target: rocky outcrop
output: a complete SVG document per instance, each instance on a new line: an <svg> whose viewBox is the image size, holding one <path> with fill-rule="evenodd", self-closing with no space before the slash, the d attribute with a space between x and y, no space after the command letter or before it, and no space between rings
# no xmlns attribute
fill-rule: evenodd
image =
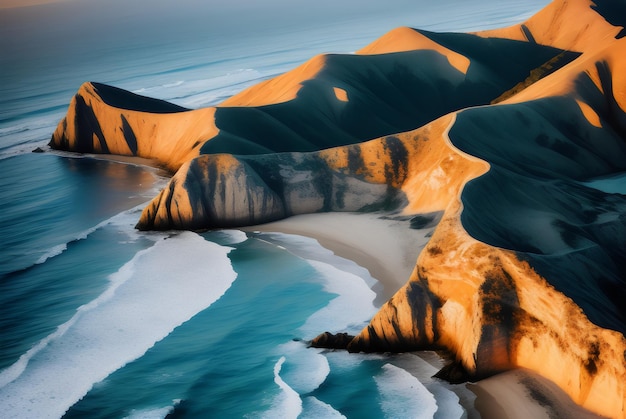
<svg viewBox="0 0 626 419"><path fill-rule="evenodd" d="M304 213L331 211L391 211L406 215L443 213L407 284L383 306L365 329L353 338L320 337L320 342L357 351L403 351L444 347L453 354L460 371L476 379L517 367L530 368L556 383L581 405L606 417L626 417L626 239L626 196L607 187L605 179L626 179L626 114L625 3L617 1L558 0L521 25L473 34L434 33L406 28L396 29L354 55L319 56L293 71L243 91L218 107L193 111L96 84L82 86L53 137L51 146L85 152L107 152L155 158L175 172L168 186L143 210L138 229L198 229L256 224Z"/></svg>

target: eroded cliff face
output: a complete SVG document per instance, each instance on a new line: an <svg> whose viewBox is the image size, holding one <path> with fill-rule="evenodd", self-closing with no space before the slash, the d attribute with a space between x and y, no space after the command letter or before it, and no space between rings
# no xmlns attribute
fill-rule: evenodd
<svg viewBox="0 0 626 419"><path fill-rule="evenodd" d="M404 351L435 348L447 348L470 377L480 378L515 367L529 368L555 382L582 406L608 417L626 417L626 271L626 196L603 187L605 178L626 178L626 114L625 3L616 1L558 0L521 25L473 34L440 34L406 28L396 29L352 56L320 56L289 73L246 90L219 107L193 111L98 84L82 85L53 137L51 146L82 152L105 152L154 158L176 172L168 185L145 209L137 226L141 229L201 229L258 224L298 214L329 211L377 211L408 215L440 211L444 214L428 244L420 254L410 279L381 309L366 328L346 345L350 351Z"/></svg>

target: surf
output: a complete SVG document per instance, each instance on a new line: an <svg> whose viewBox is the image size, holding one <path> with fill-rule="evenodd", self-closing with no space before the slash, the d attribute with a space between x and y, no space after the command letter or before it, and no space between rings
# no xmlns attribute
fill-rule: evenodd
<svg viewBox="0 0 626 419"><path fill-rule="evenodd" d="M54 418L60 416L90 390L92 386L129 362L140 357L158 341L167 336L172 330L212 304L224 294L236 277L227 256L230 249L210 242L195 233L185 232L160 239L151 248L141 251L110 278L110 285L98 298L80 307L72 318L22 356L15 364L0 373L0 400L4 406L3 413L7 418Z"/></svg>

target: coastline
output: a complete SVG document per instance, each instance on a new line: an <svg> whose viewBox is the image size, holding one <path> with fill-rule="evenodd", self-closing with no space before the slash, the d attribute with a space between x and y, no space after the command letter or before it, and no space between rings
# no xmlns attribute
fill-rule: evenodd
<svg viewBox="0 0 626 419"><path fill-rule="evenodd" d="M380 306L395 294L409 280L419 254L426 245L438 221L438 217L423 228L411 228L410 216L394 215L379 213L328 212L298 215L270 223L238 228L245 232L274 232L299 235L315 239L323 246L339 256L352 261L369 271L372 277L378 281L371 289L377 293L376 305ZM463 388L456 391L463 401L462 406L472 409L467 411L468 419L525 419L529 417L538 418L564 418L599 419L604 418L589 411L578 405L554 383L529 370L519 369L504 372L479 381L460 384ZM82 157L105 160L155 169L158 175L167 177L171 176L153 160L134 157L94 154L83 154ZM473 406L467 406L467 390L475 395ZM445 359L440 357L441 365L445 364Z"/></svg>
<svg viewBox="0 0 626 419"><path fill-rule="evenodd" d="M369 271L372 277L378 281L371 289L377 293L375 304L380 306L394 295L409 280L419 254L426 245L438 221L429 223L426 228L411 228L410 217L380 213L329 212L298 215L270 223L238 228L245 232L275 232L299 235L312 238L337 255L350 260ZM529 417L538 418L563 418L600 419L604 417L593 413L574 403L571 398L554 383L529 370L519 369L504 372L479 381L462 384L457 393L464 401L463 406L472 409L466 412L469 419L525 419ZM171 176L155 160L124 156L97 154L83 154L82 157L104 160L154 169L157 175L165 177ZM473 406L468 406L467 397L461 396L468 391L475 395ZM441 367L446 360L440 357Z"/></svg>
<svg viewBox="0 0 626 419"><path fill-rule="evenodd" d="M408 217L389 217L379 213L316 213L296 216L270 223L242 228L243 231L276 232L301 235L315 239L323 246L339 256L349 259L368 270L381 286L372 288L377 294L377 303L382 304L387 300L408 281L419 254L428 241L435 226L419 229L411 229ZM553 383L537 374L525 369L517 369L498 374L480 381L461 386L475 394L474 412L468 411L468 418L480 417L484 419L565 418L570 417L593 419L602 418L576 404L569 396Z"/></svg>
<svg viewBox="0 0 626 419"><path fill-rule="evenodd" d="M419 253L428 241L434 227L419 229L411 229L407 217L388 217L378 213L347 213L334 212L298 215L270 223L241 228L244 231L276 232L306 236L315 239L324 247L332 251L337 255L350 260L367 269L380 285L375 291L381 304L393 296L408 280L413 270Z"/></svg>

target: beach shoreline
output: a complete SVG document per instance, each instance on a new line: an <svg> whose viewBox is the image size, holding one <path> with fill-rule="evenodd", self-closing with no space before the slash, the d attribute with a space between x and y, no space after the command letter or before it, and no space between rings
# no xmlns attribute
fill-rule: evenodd
<svg viewBox="0 0 626 419"><path fill-rule="evenodd" d="M317 240L321 245L339 256L350 260L367 269L380 285L372 288L377 294L377 305L384 303L409 280L419 254L427 243L435 226L418 229L411 228L410 217L395 216L379 213L315 213L295 216L265 224L241 228L245 232L270 232L301 235ZM601 417L579 406L555 384L531 371L523 369L517 369L498 374L477 382L467 383L463 386L475 395L474 412L468 411L468 418L499 419L510 419L572 417L593 419Z"/></svg>
<svg viewBox="0 0 626 419"><path fill-rule="evenodd" d="M380 287L376 287L377 299L383 302L392 297L408 280L413 270L419 253L428 241L434 227L419 229L410 229L410 221L403 216L394 217L378 213L351 213L333 212L298 215L270 223L240 228L244 231L275 232L305 236L315 239L323 246L339 256L352 261L368 270L373 278L379 282Z"/></svg>
<svg viewBox="0 0 626 419"><path fill-rule="evenodd" d="M349 260L366 269L377 282L371 289L377 294L375 304L378 308L404 286L411 276L419 254L429 241L438 220L437 215L427 214L436 219L422 228L411 228L411 217L398 214L378 213L328 212L298 215L266 224L241 227L240 231L292 234L315 239L322 246L338 256ZM504 372L476 382L467 382L457 393L464 401L463 405L467 409L468 419L510 419L574 417L586 419L596 419L603 418L578 405L554 383L529 370L517 369ZM85 154L81 156L154 169L159 176L170 177L168 173L153 160L135 157L95 154ZM472 406L467 406L467 390L476 396ZM439 354L442 366L447 361Z"/></svg>
<svg viewBox="0 0 626 419"><path fill-rule="evenodd" d="M438 215L428 213L425 218L434 217L433 221L422 228L411 228L411 217L399 214L379 213L328 212L298 215L265 224L241 227L240 231L292 234L315 239L323 247L343 258L347 259L368 270L377 283L371 288L377 295L375 303L378 308L407 283L415 266L418 255L427 244L438 221ZM554 383L529 370L517 369L504 372L476 382L467 382L457 393L464 402L464 407L472 409L467 411L468 419L512 419L573 417L591 419L603 418L574 403L571 398ZM154 160L131 157L91 154L84 154L83 157L152 168L159 176L170 177ZM467 406L467 390L476 396L472 406ZM447 361L440 353L441 366Z"/></svg>

